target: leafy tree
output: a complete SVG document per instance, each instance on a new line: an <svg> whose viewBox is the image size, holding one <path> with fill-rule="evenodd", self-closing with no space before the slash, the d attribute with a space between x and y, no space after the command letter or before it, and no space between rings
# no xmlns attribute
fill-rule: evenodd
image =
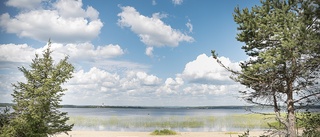
<svg viewBox="0 0 320 137"><path fill-rule="evenodd" d="M250 10L246 8L240 11L239 7L235 8L234 19L238 26L239 33L237 35L237 40L246 44L242 48L250 58L250 60L240 63L241 71L232 70L224 65L218 58L214 50L212 52L213 56L219 64L232 73L232 78L236 81L247 87L247 91L239 91L245 95L244 99L250 103L265 106L272 106L279 121L285 126L286 130L285 134L290 137L296 137L295 129L296 125L295 111L300 108L308 105L312 105L319 102L319 98L320 92L319 88L320 62L320 18L319 1L315 0L269 0L265 1L261 1L261 6L255 6ZM286 105L286 119L280 116L280 105Z"/></svg>
<svg viewBox="0 0 320 137"><path fill-rule="evenodd" d="M62 97L67 89L62 88L61 85L71 78L74 68L71 64L67 62L68 57L66 57L56 64L54 64L54 61L51 56L52 51L50 49L51 42L49 41L47 49L43 53L43 57L39 57L36 53L35 59L33 59L29 70L24 67L20 67L19 69L24 75L26 79L26 82L18 82L17 84L13 84L14 89L14 93L12 94L14 103L13 107L14 111L13 114L14 118L9 122L9 125L4 127L3 132L3 136L36 137L41 137L69 131L72 129L73 125L67 125L66 122L69 118L67 117L67 113L61 111L57 108L60 108L61 97Z"/></svg>

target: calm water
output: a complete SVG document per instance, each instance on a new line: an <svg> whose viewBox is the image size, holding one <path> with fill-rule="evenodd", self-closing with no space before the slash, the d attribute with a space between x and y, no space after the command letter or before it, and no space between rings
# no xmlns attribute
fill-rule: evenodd
<svg viewBox="0 0 320 137"><path fill-rule="evenodd" d="M67 112L71 116L101 116L105 117L110 116L159 116L221 116L233 114L244 114L251 113L243 109L198 109L176 108L148 108L144 109L134 108L62 108L61 111Z"/></svg>
<svg viewBox="0 0 320 137"><path fill-rule="evenodd" d="M182 132L183 131L191 131L195 132L200 131L244 131L249 128L252 130L258 130L263 128L257 126L252 127L252 123L260 123L260 121L251 121L246 125L250 117L246 119L240 120L233 116L250 114L251 113L242 108L232 109L201 109L173 108L148 108L144 109L130 108L62 108L61 110L68 113L68 115L70 118L69 122L75 124L73 130L92 130L115 131L152 131L156 129L160 129L167 128ZM258 109L258 111L267 112L272 112L271 108L262 110Z"/></svg>
<svg viewBox="0 0 320 137"><path fill-rule="evenodd" d="M244 131L248 129L253 130L258 130L267 129L266 124L271 122L275 122L269 119L267 120L259 115L252 115L253 112L247 111L243 108L238 107L234 108L227 108L202 109L196 108L61 108L61 111L68 112L68 116L71 117L67 124L74 124L73 130L83 130L106 131L141 131L150 132L156 129L172 129L179 132L224 131ZM274 111L269 108L261 109L257 108L253 108L253 111L264 113L271 113ZM315 109L311 112L319 112L320 109Z"/></svg>

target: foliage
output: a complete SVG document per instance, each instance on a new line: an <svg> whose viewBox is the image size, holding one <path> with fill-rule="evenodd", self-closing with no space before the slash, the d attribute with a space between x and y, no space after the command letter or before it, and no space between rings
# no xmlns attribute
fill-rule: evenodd
<svg viewBox="0 0 320 137"><path fill-rule="evenodd" d="M49 40L47 49L43 53L43 57L39 57L37 53L35 59L33 59L29 70L24 67L20 67L19 69L24 75L26 79L26 82L18 82L17 84L13 84L14 89L14 93L12 94L14 103L13 108L14 110L13 115L13 119L9 122L8 126L5 126L3 130L4 132L3 136L12 136L27 137L31 136L36 137L42 137L59 133L66 133L72 129L73 125L67 125L66 122L69 118L67 117L67 113L59 111L60 106L61 98L66 90L61 87L66 81L72 77L72 73L74 68L71 64L67 62L68 58L67 56L55 65L51 55L52 51L50 51L50 46L51 44Z"/></svg>
<svg viewBox="0 0 320 137"><path fill-rule="evenodd" d="M261 6L255 6L250 10L246 8L240 11L239 7L235 8L234 19L238 26L239 33L237 35L237 40L246 44L242 48L251 59L240 63L241 71L232 70L223 64L219 59L214 51L212 51L213 56L221 66L230 71L234 80L246 86L247 90L241 92L245 100L253 104L273 107L278 121L282 123L286 128L286 134L291 137L296 136L295 129L295 117L296 105L300 105L301 107L318 103L320 92L319 88L320 62L320 41L319 37L320 33L319 29L320 25L319 16L320 18L319 5L320 1L314 0L267 0L261 2ZM279 105L286 105L286 112L287 117L283 119L280 115L280 109Z"/></svg>
<svg viewBox="0 0 320 137"><path fill-rule="evenodd" d="M249 130L248 130L243 133L243 134L237 136L240 137L249 137Z"/></svg>
<svg viewBox="0 0 320 137"><path fill-rule="evenodd" d="M12 116L10 112L10 111L9 107L5 107L2 111L1 109L0 116L0 135L1 135L3 127L4 127L8 125L10 120Z"/></svg>
<svg viewBox="0 0 320 137"><path fill-rule="evenodd" d="M156 130L151 133L151 135L176 135L177 133L175 131L167 129L162 129L164 130Z"/></svg>
<svg viewBox="0 0 320 137"><path fill-rule="evenodd" d="M242 134L237 136L240 137L249 137L250 133L249 134L249 130L247 130ZM266 135L265 135L261 135L258 137L270 137Z"/></svg>
<svg viewBox="0 0 320 137"><path fill-rule="evenodd" d="M304 137L316 137L320 136L320 113L312 113L308 111L302 114L301 122L302 120L301 126L304 127L303 134Z"/></svg>

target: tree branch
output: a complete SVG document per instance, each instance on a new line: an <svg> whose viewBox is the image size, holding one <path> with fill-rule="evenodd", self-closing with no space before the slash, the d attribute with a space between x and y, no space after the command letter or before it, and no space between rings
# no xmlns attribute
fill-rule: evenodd
<svg viewBox="0 0 320 137"><path fill-rule="evenodd" d="M316 92L318 93L314 93L303 97L299 99L294 101L294 103L296 103L300 101L308 98L312 96L320 95L320 92Z"/></svg>
<svg viewBox="0 0 320 137"><path fill-rule="evenodd" d="M228 71L234 74L238 75L242 75L252 80L261 81L263 80L256 78L255 78L244 74L237 71L235 71L226 66L218 59L216 54L214 50L211 51L213 57L217 62L217 63Z"/></svg>

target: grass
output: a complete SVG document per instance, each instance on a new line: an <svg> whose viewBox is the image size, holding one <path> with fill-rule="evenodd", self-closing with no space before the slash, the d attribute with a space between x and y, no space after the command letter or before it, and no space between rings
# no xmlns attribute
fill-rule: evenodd
<svg viewBox="0 0 320 137"><path fill-rule="evenodd" d="M133 128L131 127L140 128L199 128L204 127L209 124L213 124L214 119L210 116L211 117L175 117L177 116L171 117L117 117L115 116L107 118L101 117L93 117L75 116L71 116L68 122L70 124L74 123L76 125L74 126L87 127L95 127L101 125L107 127L114 127Z"/></svg>
<svg viewBox="0 0 320 137"><path fill-rule="evenodd" d="M151 135L177 135L177 132L176 132L172 130L166 129L162 129L164 130L156 130L151 133Z"/></svg>
<svg viewBox="0 0 320 137"><path fill-rule="evenodd" d="M235 115L219 116L164 116L160 117L154 116L121 116L101 117L79 116L71 116L68 122L70 124L74 123L76 127L80 127L97 129L101 130L110 129L136 129L148 131L155 129L170 129L185 130L183 129L192 130L201 130L205 129L224 130L229 130L242 131L248 129L269 129L269 124L276 127L279 127L279 122L275 120L275 115L245 114L233 114Z"/></svg>
<svg viewBox="0 0 320 137"><path fill-rule="evenodd" d="M230 134L228 135L235 134L240 134L237 132L225 132L225 134Z"/></svg>
<svg viewBox="0 0 320 137"><path fill-rule="evenodd" d="M260 129L269 128L269 127L268 123L272 123L276 122L275 117L274 115L270 115L252 114L237 114L233 115L225 116L226 120L227 118L229 122L230 120L230 125L237 128L247 129L260 128Z"/></svg>

